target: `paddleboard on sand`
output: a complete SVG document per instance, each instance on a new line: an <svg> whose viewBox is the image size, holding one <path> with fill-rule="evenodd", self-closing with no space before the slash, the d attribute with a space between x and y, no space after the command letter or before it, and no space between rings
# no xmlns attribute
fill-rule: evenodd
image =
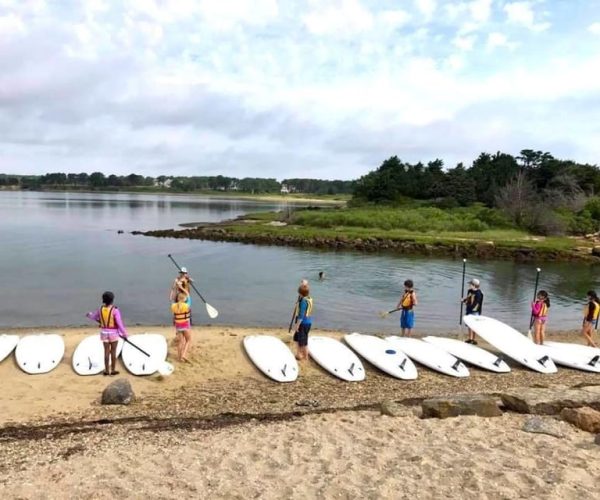
<svg viewBox="0 0 600 500"><path fill-rule="evenodd" d="M126 342L124 343L121 354L122 361L128 371L134 375L150 375L154 373L158 370L159 365L165 361L168 353L168 348L166 338L160 334L145 333L143 334L132 335L128 337L130 341L150 355L150 358L141 352L132 345Z"/></svg>
<svg viewBox="0 0 600 500"><path fill-rule="evenodd" d="M436 345L430 344L419 339L405 337L391 336L385 339L389 344L401 350L409 357L414 360L431 369L447 375L462 378L469 376L469 370L461 361Z"/></svg>
<svg viewBox="0 0 600 500"><path fill-rule="evenodd" d="M19 335L12 335L2 334L0 337L0 363L9 356L16 347L19 341Z"/></svg>
<svg viewBox="0 0 600 500"><path fill-rule="evenodd" d="M600 349L578 344L567 343L550 341L546 341L542 346L550 357L557 363L568 367L596 373L600 373Z"/></svg>
<svg viewBox="0 0 600 500"><path fill-rule="evenodd" d="M477 367L498 373L506 373L510 372L510 368L506 362L501 358L479 347L455 339L431 336L423 337L424 341L438 346L457 358Z"/></svg>
<svg viewBox="0 0 600 500"><path fill-rule="evenodd" d="M494 347L514 360L535 371L548 374L557 372L556 366L543 347L535 344L524 335L511 327L499 321L489 317L483 316L468 315L463 317L463 320L468 327Z"/></svg>
<svg viewBox="0 0 600 500"><path fill-rule="evenodd" d="M40 374L49 372L55 368L60 362L64 356L65 348L64 340L60 335L54 334L38 334L36 335L29 335L21 338L16 346L15 355L18 366L25 372L31 374Z"/></svg>
<svg viewBox="0 0 600 500"><path fill-rule="evenodd" d="M370 335L365 335L358 333L352 333L344 337L345 342L360 355L372 364L384 372L393 377L406 380L413 380L417 378L417 370L414 364L401 350L394 348L387 342L381 338Z"/></svg>
<svg viewBox="0 0 600 500"><path fill-rule="evenodd" d="M80 375L95 375L104 372L104 347L99 335L92 335L85 338L79 343L74 352L72 359L72 366L75 372ZM123 340L119 339L117 345L117 359L123 347Z"/></svg>
<svg viewBox="0 0 600 500"><path fill-rule="evenodd" d="M297 379L299 372L298 364L293 354L283 341L273 336L261 335L252 335L244 337L243 344L246 352L248 356L258 369L268 377L278 382L292 382Z"/></svg>
<svg viewBox="0 0 600 500"><path fill-rule="evenodd" d="M361 381L365 379L365 373L364 368L360 360L353 351L337 340L329 337L315 336L309 337L308 346L310 356L324 369L333 375L345 381Z"/></svg>

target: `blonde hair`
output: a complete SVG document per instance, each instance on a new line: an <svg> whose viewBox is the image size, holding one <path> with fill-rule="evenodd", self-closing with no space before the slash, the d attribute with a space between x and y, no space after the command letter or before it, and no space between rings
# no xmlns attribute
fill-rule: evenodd
<svg viewBox="0 0 600 500"><path fill-rule="evenodd" d="M185 293L181 292L177 294L177 299L179 302L184 301L186 300L187 296Z"/></svg>

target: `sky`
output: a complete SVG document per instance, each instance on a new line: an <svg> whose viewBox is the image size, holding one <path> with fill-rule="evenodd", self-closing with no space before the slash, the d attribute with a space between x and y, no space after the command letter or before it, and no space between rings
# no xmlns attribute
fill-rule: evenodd
<svg viewBox="0 0 600 500"><path fill-rule="evenodd" d="M560 158L600 164L600 1L594 0L91 0L0 0L0 172L23 174L54 172L94 172L152 175L218 175L285 178L298 177L352 179L371 171L393 154L410 163L441 158L448 168L461 161L468 165L483 151L516 153L525 148L548 151Z"/></svg>

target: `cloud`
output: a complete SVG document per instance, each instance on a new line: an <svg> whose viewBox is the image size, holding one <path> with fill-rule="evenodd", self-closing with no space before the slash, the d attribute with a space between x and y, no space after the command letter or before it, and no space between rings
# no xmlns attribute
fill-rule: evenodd
<svg viewBox="0 0 600 500"><path fill-rule="evenodd" d="M536 16L531 2L525 1L519 1L515 2L509 3L504 6L504 10L507 16L508 21L511 23L522 26L532 31L537 32L545 31L551 27L551 23L547 22L536 22Z"/></svg>
<svg viewBox="0 0 600 500"><path fill-rule="evenodd" d="M436 0L414 0L417 10L422 14L426 21L431 20L437 8L437 4Z"/></svg>
<svg viewBox="0 0 600 500"><path fill-rule="evenodd" d="M598 35L600 35L600 22L595 22L588 26L588 31L593 34Z"/></svg>
<svg viewBox="0 0 600 500"><path fill-rule="evenodd" d="M514 42L510 42L508 38L505 34L498 32L493 32L488 34L486 43L486 47L490 50L503 47L507 48L511 50L515 49L519 45Z"/></svg>

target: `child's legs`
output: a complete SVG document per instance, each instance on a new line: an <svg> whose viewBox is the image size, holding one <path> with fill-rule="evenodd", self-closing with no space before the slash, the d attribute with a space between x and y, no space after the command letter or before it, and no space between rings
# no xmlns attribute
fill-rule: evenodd
<svg viewBox="0 0 600 500"><path fill-rule="evenodd" d="M541 327L540 320L536 318L534 321L534 340L536 344L541 344L541 331L540 333Z"/></svg>
<svg viewBox="0 0 600 500"><path fill-rule="evenodd" d="M105 372L108 373L110 372L110 344L108 341L104 342L103 340L104 356L104 360Z"/></svg>
<svg viewBox="0 0 600 500"><path fill-rule="evenodd" d="M116 358L118 341L113 341L109 343L110 356L111 360L111 371L114 372L116 371Z"/></svg>
<svg viewBox="0 0 600 500"><path fill-rule="evenodd" d="M540 344L543 344L545 341L545 335L546 325L546 321L544 320L540 325L540 337L541 341Z"/></svg>
<svg viewBox="0 0 600 500"><path fill-rule="evenodd" d="M182 358L185 360L191 344L191 332L188 328L188 330L183 331L181 335L182 335L184 343L183 342Z"/></svg>
<svg viewBox="0 0 600 500"><path fill-rule="evenodd" d="M185 340L181 331L177 330L176 332L177 346L178 360L181 361L184 347Z"/></svg>

